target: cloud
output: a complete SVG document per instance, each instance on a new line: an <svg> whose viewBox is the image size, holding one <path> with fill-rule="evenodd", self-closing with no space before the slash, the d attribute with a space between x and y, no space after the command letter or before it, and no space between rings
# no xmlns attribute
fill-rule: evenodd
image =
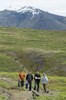
<svg viewBox="0 0 66 100"><path fill-rule="evenodd" d="M3 0L1 1L0 2L0 10L5 9L9 9L7 8L13 9L17 8L17 9L24 6L31 6L41 9L45 11L56 13L57 11L57 15L58 14L62 15L61 14L66 16L65 9L66 11L66 0Z"/></svg>

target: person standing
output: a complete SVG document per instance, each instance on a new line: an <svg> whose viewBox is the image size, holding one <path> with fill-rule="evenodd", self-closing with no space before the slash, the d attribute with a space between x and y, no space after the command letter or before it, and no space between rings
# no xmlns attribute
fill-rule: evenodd
<svg viewBox="0 0 66 100"><path fill-rule="evenodd" d="M39 71L38 70L34 76L34 82L35 80L34 87L34 91L35 89L38 93L39 91L39 86L41 78L40 73L39 75Z"/></svg>
<svg viewBox="0 0 66 100"><path fill-rule="evenodd" d="M29 71L29 72L26 76L26 80L27 82L26 87L27 89L29 85L29 90L30 92L32 88L32 84L33 76L31 73L31 71Z"/></svg>
<svg viewBox="0 0 66 100"><path fill-rule="evenodd" d="M25 74L22 69L19 73L18 83L18 87L24 87L24 84Z"/></svg>
<svg viewBox="0 0 66 100"><path fill-rule="evenodd" d="M43 73L42 81L44 93L45 91L47 93L46 85L48 84L48 79L45 73Z"/></svg>

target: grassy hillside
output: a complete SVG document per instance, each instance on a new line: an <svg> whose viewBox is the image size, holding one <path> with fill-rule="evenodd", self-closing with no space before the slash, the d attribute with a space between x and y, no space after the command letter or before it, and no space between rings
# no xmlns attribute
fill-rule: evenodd
<svg viewBox="0 0 66 100"><path fill-rule="evenodd" d="M38 69L42 72L46 72L48 76L49 80L49 85L48 83L47 87L50 92L49 94L44 95L40 95L40 96L35 98L35 100L65 100L66 98L66 78L63 76L66 76L66 31L55 31L37 30L28 29L14 28L0 28L0 100L7 100L7 96L8 94L7 90L10 91L8 89L14 86L15 87L17 87L17 85L18 71L23 68L29 69L35 72L36 69ZM41 83L41 88L43 92L43 90L42 85ZM58 76L51 76L53 75L60 75ZM15 74L14 72L15 70ZM60 76L62 77L59 77Z"/></svg>
<svg viewBox="0 0 66 100"><path fill-rule="evenodd" d="M38 30L27 29L15 28L0 28L0 71L7 71L5 72L14 71L18 71L23 67L24 69L24 67L28 69L32 69L30 70L35 71L37 69L38 69L42 72L43 71L47 73L47 74L51 74L62 75L66 76L66 31L54 31Z"/></svg>

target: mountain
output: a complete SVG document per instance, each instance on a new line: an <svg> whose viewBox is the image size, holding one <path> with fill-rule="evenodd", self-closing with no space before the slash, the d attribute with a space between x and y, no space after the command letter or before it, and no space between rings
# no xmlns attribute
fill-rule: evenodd
<svg viewBox="0 0 66 100"><path fill-rule="evenodd" d="M47 12L43 11L42 10L31 7L25 7L27 6L23 7L20 9L16 11L17 10L6 10L0 11L0 26L11 27L17 27L28 28L39 29L54 30L66 30L66 17L62 16L55 15Z"/></svg>

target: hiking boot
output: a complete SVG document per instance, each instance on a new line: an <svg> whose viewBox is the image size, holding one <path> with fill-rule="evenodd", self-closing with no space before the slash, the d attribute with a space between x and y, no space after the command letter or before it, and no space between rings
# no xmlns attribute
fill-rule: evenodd
<svg viewBox="0 0 66 100"><path fill-rule="evenodd" d="M49 93L49 91L45 92L48 93Z"/></svg>

